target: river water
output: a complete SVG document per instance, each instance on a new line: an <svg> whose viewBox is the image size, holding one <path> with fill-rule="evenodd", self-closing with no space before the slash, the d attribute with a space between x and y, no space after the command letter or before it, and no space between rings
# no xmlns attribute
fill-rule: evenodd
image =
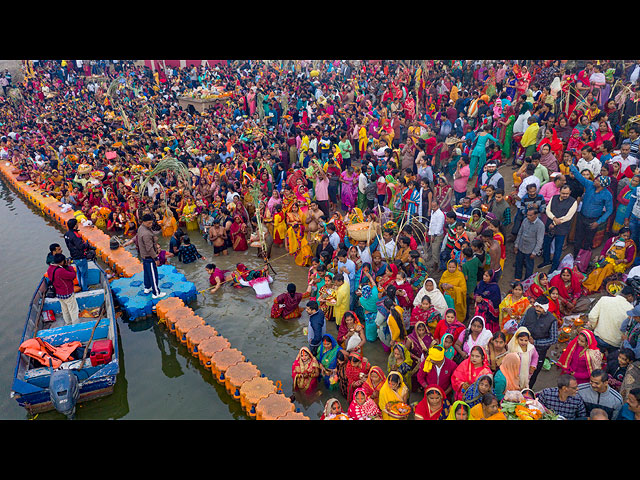
<svg viewBox="0 0 640 480"><path fill-rule="evenodd" d="M136 321L118 320L121 351L121 366L114 393L108 397L80 404L77 410L77 419L95 420L106 419L249 419L240 406L186 348L153 317ZM45 260L50 243L58 242L67 254L62 229L42 215L40 211L26 203L4 180L0 180L0 244L4 249L0 258L0 299L3 334L0 338L0 380L4 394L0 396L0 407L3 419L17 420L30 418L10 395L18 348L24 327L28 304L38 283L46 268ZM269 315L273 298L258 300L252 288L237 289L226 284L219 292L202 294L190 306L222 335L265 375L274 382L280 381L284 395L292 396L291 365L300 347L308 344L304 329L309 321L305 312L300 320L272 320ZM189 235L206 259L185 266L176 260L173 265L201 290L208 286L208 276L204 267L212 260L222 269L233 269L240 261L250 269L262 267L254 250L212 258L212 249L198 232ZM300 292L306 288L307 269L297 266L289 256L281 257L285 251L275 247L272 255L275 272L271 286L274 296L284 292L289 281L296 283ZM340 399L346 411L347 405L339 393L321 390L315 398L295 398L294 406L311 419L319 418L326 400L334 396ZM379 365L386 371L387 356L378 342L365 345L364 353L373 365ZM38 414L36 420L65 418L56 412ZM329 323L328 332L336 334L335 323ZM161 238L159 243L166 247L169 240Z"/></svg>

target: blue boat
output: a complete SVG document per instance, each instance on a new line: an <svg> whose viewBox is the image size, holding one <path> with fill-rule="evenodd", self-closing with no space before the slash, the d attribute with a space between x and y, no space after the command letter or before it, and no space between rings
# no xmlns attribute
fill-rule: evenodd
<svg viewBox="0 0 640 480"><path fill-rule="evenodd" d="M93 314L86 316L80 316L77 324L65 326L62 315L59 299L46 297L48 281L43 275L30 304L20 345L26 340L38 337L55 347L78 340L81 344L70 359L55 369L50 366L45 366L19 350L12 386L11 396L31 414L54 410L60 410L52 399L51 385L57 385L57 381L52 381L52 377L58 377L65 370L74 374L73 384L79 385L79 392L72 401L76 403L84 402L112 394L119 371L119 354L117 328L113 297L106 273L97 263L90 261L88 265L89 279L89 290L75 294L80 312ZM90 351L96 340L111 340L113 347L113 355L107 363L92 365Z"/></svg>

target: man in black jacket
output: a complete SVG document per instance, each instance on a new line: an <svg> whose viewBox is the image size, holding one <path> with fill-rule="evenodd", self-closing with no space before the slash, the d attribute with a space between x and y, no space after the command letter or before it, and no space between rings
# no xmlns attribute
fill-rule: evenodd
<svg viewBox="0 0 640 480"><path fill-rule="evenodd" d="M64 236L66 245L69 251L69 255L76 267L79 285L82 291L88 291L88 266L87 251L92 248L91 245L84 241L82 239L78 233L79 229L75 218L71 218L67 223L68 229Z"/></svg>

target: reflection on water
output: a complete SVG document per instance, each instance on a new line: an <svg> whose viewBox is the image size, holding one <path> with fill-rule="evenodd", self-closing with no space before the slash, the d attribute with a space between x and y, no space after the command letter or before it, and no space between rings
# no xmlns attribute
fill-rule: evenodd
<svg viewBox="0 0 640 480"><path fill-rule="evenodd" d="M121 318L118 322L122 360L114 395L84 404L78 410L77 419L248 419L239 404L188 351L180 342L153 318L128 321ZM2 323L3 331L0 352L2 383L8 391L12 381L18 345L23 329L27 306L37 282L46 269L44 261L50 243L57 242L64 246L63 233L54 223L42 217L40 211L25 204L4 182L0 182L0 222L5 228L0 229L0 241L4 249L0 262L1 276L0 303L3 307ZM234 288L227 283L215 295L206 290L190 306L222 335L265 375L274 382L281 382L285 396L292 396L291 365L300 348L308 343L303 330L308 321L306 313L298 320L270 319L270 308L274 298L257 299L252 288ZM250 269L262 268L263 264L254 251L232 252L228 256L212 257L212 247L197 233L189 232L192 241L206 258L185 266L175 259L171 263L201 290L210 285L205 265L211 262L223 269L233 270L237 263L243 263ZM273 248L273 296L285 292L287 283L294 282L302 292L307 286L307 269L297 266L289 256L282 257L284 249ZM295 406L312 419L320 418L325 401L334 396L340 398L339 392L321 390L318 396L303 399L296 393ZM386 371L387 356L378 342L364 346L364 353L372 365L379 365ZM6 395L1 397L2 418L15 419L27 418L25 411ZM337 335L335 323L329 323L328 332ZM168 248L168 238L160 238L161 247ZM38 418L61 418L56 412ZM135 254L135 246L126 248Z"/></svg>

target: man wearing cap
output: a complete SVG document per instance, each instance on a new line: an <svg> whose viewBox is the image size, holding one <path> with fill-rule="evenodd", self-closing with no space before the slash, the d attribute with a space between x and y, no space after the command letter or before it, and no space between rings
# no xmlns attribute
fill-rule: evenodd
<svg viewBox="0 0 640 480"><path fill-rule="evenodd" d="M529 388L533 389L537 377L544 363L548 349L558 341L558 322L554 314L549 312L549 299L543 295L534 300L534 308L528 308L517 327L526 327L531 334L530 339L538 353L538 363L535 370L530 379L529 384Z"/></svg>
<svg viewBox="0 0 640 480"><path fill-rule="evenodd" d="M418 368L417 377L419 384L424 388L433 385L438 385L445 392L445 396L449 398L452 392L451 376L458 365L451 359L445 357L445 352L443 347L438 345L429 348L427 355Z"/></svg>
<svg viewBox="0 0 640 480"><path fill-rule="evenodd" d="M47 277L54 287L56 293L56 297L60 304L65 325L71 325L78 322L79 310L74 291L74 280L76 277L76 271L69 265L63 253L56 253L53 257L53 261L47 271Z"/></svg>
<svg viewBox="0 0 640 480"><path fill-rule="evenodd" d="M611 181L610 177L601 175L597 177L592 181L587 179L583 176L575 165L571 165L570 171L578 181L585 188L582 200L582 207L578 214L575 232L574 257L576 257L580 249L591 250L594 236L599 226L605 223L613 212L613 198L611 193L607 188Z"/></svg>
<svg viewBox="0 0 640 480"><path fill-rule="evenodd" d="M640 316L640 306L633 308L633 299L634 301L633 288L630 286L625 286L619 294L614 296L602 296L592 308L588 316L588 327L593 331L599 348L608 354L620 347L622 342L622 335L621 326L626 319L631 316Z"/></svg>
<svg viewBox="0 0 640 480"><path fill-rule="evenodd" d="M151 228L153 224L154 217L150 214L145 214L142 218L142 222L137 232L138 244L139 252L143 262L144 282L144 294L152 293L152 299L160 298L166 295L165 293L160 291L158 284L158 276L156 262L159 253L157 242L153 232Z"/></svg>
<svg viewBox="0 0 640 480"><path fill-rule="evenodd" d="M73 218L67 222L68 230L64 235L65 242L69 252L70 258L72 259L77 271L77 276L79 285L82 291L88 291L88 267L87 252L91 247L87 242L83 241L79 234L78 235L79 229L77 219Z"/></svg>

